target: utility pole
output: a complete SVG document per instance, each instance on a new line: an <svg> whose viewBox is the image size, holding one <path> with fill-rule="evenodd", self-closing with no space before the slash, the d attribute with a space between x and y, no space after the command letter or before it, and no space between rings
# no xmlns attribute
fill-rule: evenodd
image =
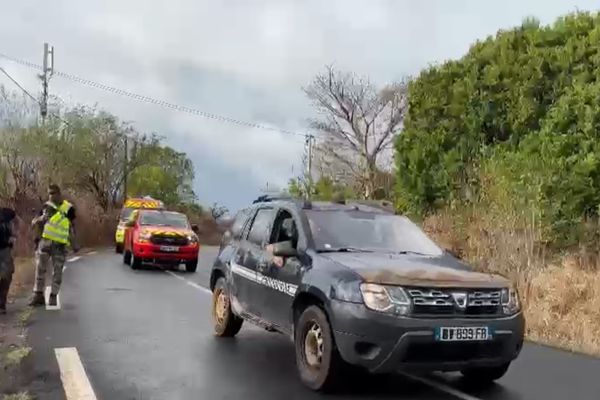
<svg viewBox="0 0 600 400"><path fill-rule="evenodd" d="M40 101L40 112L43 122L47 116L48 106L48 82L53 74L54 70L54 47L47 44L49 43L44 43L43 66L43 71L39 76L42 81L42 98Z"/></svg>
<svg viewBox="0 0 600 400"><path fill-rule="evenodd" d="M312 179L312 168L313 150L313 146L314 136L310 134L306 136L306 137L308 149L307 172L309 179Z"/></svg>
<svg viewBox="0 0 600 400"><path fill-rule="evenodd" d="M312 193L312 170L313 146L314 136L311 134L307 134L305 143L306 147L306 176L304 180L305 182L307 199L310 200Z"/></svg>
<svg viewBox="0 0 600 400"><path fill-rule="evenodd" d="M128 182L128 138L126 134L124 136L124 164L123 169L124 173L123 178L123 200L124 202L127 198Z"/></svg>

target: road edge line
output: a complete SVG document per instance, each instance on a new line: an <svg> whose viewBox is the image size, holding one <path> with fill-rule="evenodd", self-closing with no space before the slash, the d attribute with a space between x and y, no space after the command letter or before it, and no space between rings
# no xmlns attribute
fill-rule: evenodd
<svg viewBox="0 0 600 400"><path fill-rule="evenodd" d="M67 348L55 348L55 354L60 372L60 376L65 394L67 400L95 400L97 399L89 380L77 351L75 347Z"/></svg>
<svg viewBox="0 0 600 400"><path fill-rule="evenodd" d="M408 378L429 386L463 400L483 400L463 392L448 385L444 383L428 378L411 374L410 373L400 372L400 374Z"/></svg>
<svg viewBox="0 0 600 400"><path fill-rule="evenodd" d="M184 282L188 285L200 291L210 294L212 293L209 289L202 286L201 285L182 277L171 271L164 271L166 272L172 276Z"/></svg>

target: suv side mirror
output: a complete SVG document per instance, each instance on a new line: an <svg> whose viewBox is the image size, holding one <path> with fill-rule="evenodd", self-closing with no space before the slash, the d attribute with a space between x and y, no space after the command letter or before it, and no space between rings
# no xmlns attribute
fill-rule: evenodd
<svg viewBox="0 0 600 400"><path fill-rule="evenodd" d="M273 246L273 255L279 257L293 257L298 255L298 252L296 248L294 248L291 241L284 241L282 242L275 243L271 246Z"/></svg>
<svg viewBox="0 0 600 400"><path fill-rule="evenodd" d="M135 221L131 220L130 220L126 222L125 225L126 227L130 227L130 228L135 226Z"/></svg>
<svg viewBox="0 0 600 400"><path fill-rule="evenodd" d="M199 234L200 230L199 231L199 226L195 224L194 223L191 227L191 229L195 234Z"/></svg>

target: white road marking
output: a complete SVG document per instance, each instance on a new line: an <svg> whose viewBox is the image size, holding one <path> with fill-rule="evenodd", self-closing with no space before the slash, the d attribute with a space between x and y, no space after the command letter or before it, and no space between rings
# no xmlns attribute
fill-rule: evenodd
<svg viewBox="0 0 600 400"><path fill-rule="evenodd" d="M414 380L439 390L447 393L462 400L483 400L481 399L462 392L448 385L430 378L424 377L402 372L401 375L405 376L410 379Z"/></svg>
<svg viewBox="0 0 600 400"><path fill-rule="evenodd" d="M49 303L49 299L51 291L51 286L46 286L45 290L45 294L46 310L53 310L51 311L59 310L61 309L60 296L60 294L57 295L57 305L55 306L50 306Z"/></svg>
<svg viewBox="0 0 600 400"><path fill-rule="evenodd" d="M86 254L88 255L93 255L97 254L97 251L92 251L88 253Z"/></svg>
<svg viewBox="0 0 600 400"><path fill-rule="evenodd" d="M206 293L212 293L210 290L194 282L184 278L171 271L164 271L176 278L184 282L188 285L198 290L202 291Z"/></svg>
<svg viewBox="0 0 600 400"><path fill-rule="evenodd" d="M78 260L81 259L81 256L76 256L72 257L66 260L68 262L73 262Z"/></svg>
<svg viewBox="0 0 600 400"><path fill-rule="evenodd" d="M55 355L59 366L61 379L67 400L96 400L96 396L92 388L81 361L76 348L73 347L69 348L59 348L55 349Z"/></svg>

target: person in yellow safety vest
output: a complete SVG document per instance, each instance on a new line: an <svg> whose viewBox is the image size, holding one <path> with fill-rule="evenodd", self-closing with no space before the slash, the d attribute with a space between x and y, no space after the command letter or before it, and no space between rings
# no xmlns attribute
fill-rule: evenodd
<svg viewBox="0 0 600 400"><path fill-rule="evenodd" d="M57 297L62 280L62 273L67 253L67 248L71 247L74 252L78 252L79 248L75 243L75 232L73 223L75 219L75 207L63 198L60 189L57 185L51 184L48 189L49 200L45 203L40 216L33 219L32 224L42 234L37 244L36 259L35 280L32 299L28 305L35 306L45 306L45 299L44 295L46 271L50 260L52 264L52 282L48 305L55 306L57 302Z"/></svg>

